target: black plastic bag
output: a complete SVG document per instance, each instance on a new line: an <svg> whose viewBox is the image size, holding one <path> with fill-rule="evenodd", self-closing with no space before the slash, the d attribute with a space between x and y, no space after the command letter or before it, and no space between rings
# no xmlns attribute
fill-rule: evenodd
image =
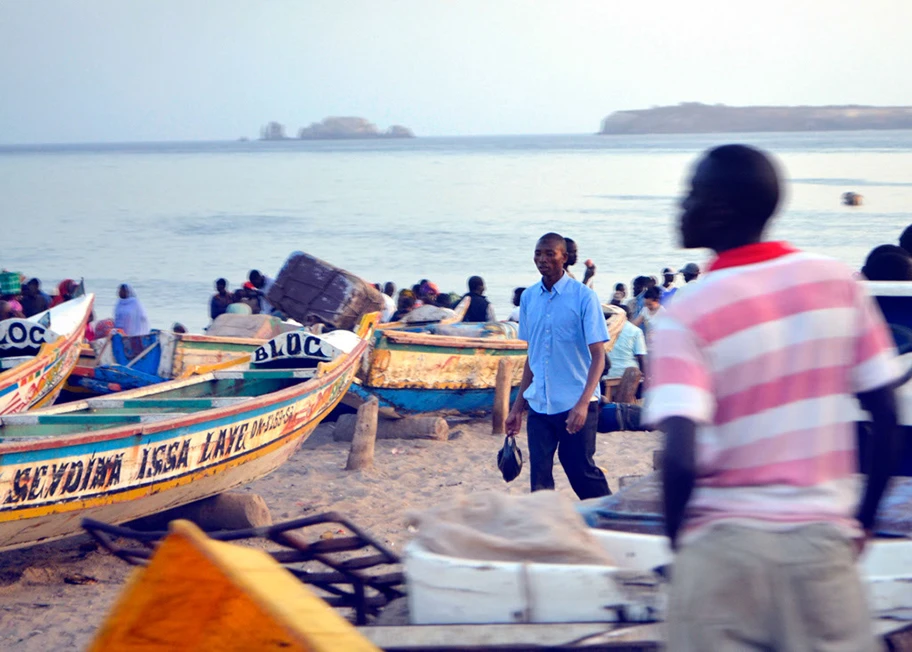
<svg viewBox="0 0 912 652"><path fill-rule="evenodd" d="M521 451L515 442L515 437L507 436L501 449L497 455L497 465L505 481L510 482L520 475L523 463Z"/></svg>

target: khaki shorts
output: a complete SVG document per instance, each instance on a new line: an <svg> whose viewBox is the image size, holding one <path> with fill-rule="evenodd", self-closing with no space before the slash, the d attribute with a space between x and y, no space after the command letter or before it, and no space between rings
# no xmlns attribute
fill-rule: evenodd
<svg viewBox="0 0 912 652"><path fill-rule="evenodd" d="M852 544L839 530L827 524L814 524L780 532L772 532L731 524L719 524L682 548L674 562L667 620L667 649L671 652L721 652L754 650L800 652L864 652L882 649L873 634L871 617L855 562Z"/></svg>

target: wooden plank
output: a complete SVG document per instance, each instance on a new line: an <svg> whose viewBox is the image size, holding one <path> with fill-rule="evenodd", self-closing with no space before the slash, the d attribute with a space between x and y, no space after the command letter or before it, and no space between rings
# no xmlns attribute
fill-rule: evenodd
<svg viewBox="0 0 912 652"><path fill-rule="evenodd" d="M158 397L154 396L130 399L116 398L96 398L87 400L91 409L104 410L123 408L181 408L198 409L222 407L230 406L251 400L252 397L245 396L241 397L211 397L189 398L166 398Z"/></svg>
<svg viewBox="0 0 912 652"><path fill-rule="evenodd" d="M381 334L391 342L403 344L425 345L441 347L495 349L512 350L526 350L527 346L526 341L489 338L479 338L437 335L428 333L416 333L401 331L385 331Z"/></svg>
<svg viewBox="0 0 912 652"><path fill-rule="evenodd" d="M139 423L141 422L141 415L121 415L99 414L77 414L44 415L39 417L38 423L42 425L69 424L78 424L83 423L96 425L103 424L108 424L113 425Z"/></svg>
<svg viewBox="0 0 912 652"><path fill-rule="evenodd" d="M124 408L172 408L205 409L230 406L250 400L253 397L217 397L211 398L207 397L193 398L158 398L153 396L146 398L129 399L122 401Z"/></svg>
<svg viewBox="0 0 912 652"><path fill-rule="evenodd" d="M654 624L631 626L591 623L563 623L559 624L445 625L369 626L357 628L365 637L382 649L387 651L442 650L581 649L590 650L657 650L662 640L661 625Z"/></svg>
<svg viewBox="0 0 912 652"><path fill-rule="evenodd" d="M222 371L213 372L215 379L237 379L241 380L246 379L305 379L314 377L316 373L316 369L264 369L262 370Z"/></svg>

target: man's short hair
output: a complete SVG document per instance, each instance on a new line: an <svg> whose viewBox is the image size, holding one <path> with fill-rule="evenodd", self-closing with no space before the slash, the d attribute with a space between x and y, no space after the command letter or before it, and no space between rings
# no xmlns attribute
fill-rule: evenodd
<svg viewBox="0 0 912 652"><path fill-rule="evenodd" d="M909 225L902 233L899 239L899 245L908 253L912 256L912 225Z"/></svg>
<svg viewBox="0 0 912 652"><path fill-rule="evenodd" d="M877 257L890 254L904 256L909 256L905 249L899 246L890 244L883 244L877 246L870 251L865 261L865 265L869 264Z"/></svg>
<svg viewBox="0 0 912 652"><path fill-rule="evenodd" d="M659 288L654 286L647 289L644 294L644 299L656 300L660 300L661 292Z"/></svg>
<svg viewBox="0 0 912 652"><path fill-rule="evenodd" d="M470 292L476 292L480 290L484 287L484 281L482 277L476 275L469 278L467 285Z"/></svg>
<svg viewBox="0 0 912 652"><path fill-rule="evenodd" d="M550 232L545 234L538 239L538 242L550 242L563 249L564 253L567 253L567 243L565 238L559 234L554 232Z"/></svg>
<svg viewBox="0 0 912 652"><path fill-rule="evenodd" d="M896 253L884 253L870 259L861 270L867 279L873 281L912 281L912 260L909 256Z"/></svg>
<svg viewBox="0 0 912 652"><path fill-rule="evenodd" d="M714 148L707 153L706 158L714 163L713 169L712 190L739 218L747 220L750 226L763 227L775 212L780 200L780 187L778 171L770 158L759 150L744 145L732 144Z"/></svg>

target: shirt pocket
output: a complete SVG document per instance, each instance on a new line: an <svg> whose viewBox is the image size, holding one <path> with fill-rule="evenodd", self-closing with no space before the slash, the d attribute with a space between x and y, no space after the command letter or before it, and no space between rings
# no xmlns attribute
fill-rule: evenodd
<svg viewBox="0 0 912 652"><path fill-rule="evenodd" d="M575 342L582 339L582 331L581 322L579 314L571 310L564 310L561 314L554 319L554 336L556 340L563 342Z"/></svg>

